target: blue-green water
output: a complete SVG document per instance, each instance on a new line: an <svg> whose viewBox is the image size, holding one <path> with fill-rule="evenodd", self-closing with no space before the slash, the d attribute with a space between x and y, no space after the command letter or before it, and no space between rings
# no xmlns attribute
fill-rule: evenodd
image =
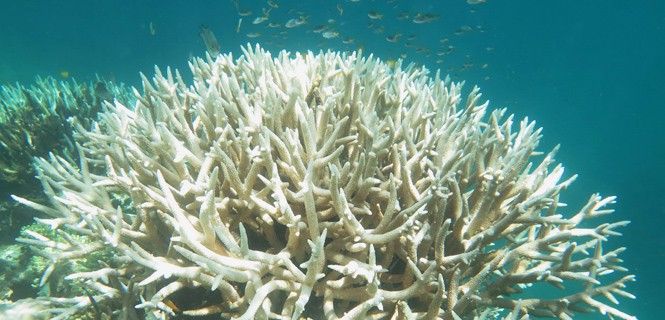
<svg viewBox="0 0 665 320"><path fill-rule="evenodd" d="M252 20L268 7L264 1L240 1L240 9L253 11L243 21L237 33L238 11L231 1L2 1L0 12L0 84L31 83L36 75L90 79L96 75L138 86L138 72L152 75L154 65L175 67L187 73L186 58L203 54L205 48L198 34L201 25L207 25L218 37L222 51L238 52L241 44L258 42L270 50L351 50L359 48L385 59L395 59L405 54L405 59L451 74L454 80L465 80L467 87L479 85L493 107L505 107L520 117L528 116L544 128L544 151L559 143L563 146L557 158L566 166L568 175L577 172L580 176L566 195L571 210L578 207L593 192L618 196L615 220L632 220L621 238L612 239L610 246L626 246L625 264L639 279L628 288L638 297L633 301L622 300L622 309L643 319L662 319L665 279L662 266L665 262L665 206L662 199L665 188L665 104L663 98L665 79L665 2L603 0L571 1L488 0L485 4L471 5L462 0L432 1L297 1L275 0L279 7L270 11L270 20L254 26ZM283 28L284 22L300 14L309 16L305 25L289 29ZM435 13L439 17L430 23L416 24L411 21L417 13ZM327 39L312 31L317 25L327 25L328 30L340 33L337 38ZM381 20L368 19L368 12L384 14ZM401 34L398 42L388 42L385 37ZM282 24L279 28L267 27L270 21ZM409 19L399 20L401 12L409 14ZM248 38L250 33L261 33L256 38ZM347 37L353 38L354 43L343 43Z"/></svg>

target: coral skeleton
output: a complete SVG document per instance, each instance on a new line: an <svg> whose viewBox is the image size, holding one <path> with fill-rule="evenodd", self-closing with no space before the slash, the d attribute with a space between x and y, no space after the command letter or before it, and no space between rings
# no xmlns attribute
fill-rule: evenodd
<svg viewBox="0 0 665 320"><path fill-rule="evenodd" d="M596 312L614 319L636 319L615 307L619 297L635 298L623 288L635 277L627 274L618 256L625 248L606 250L606 243L627 221L598 223L590 220L609 214L615 198L592 195L580 210L565 214L560 195L576 177L563 178L564 168L553 159L557 148L545 154L536 151L542 131L526 118L516 124L504 109L489 111L475 87L463 98L462 86L418 66L386 63L360 53L280 53L275 57L260 47L246 47L238 58L225 54L190 61L194 81L188 85L178 72L157 70L153 79L142 77L143 93L136 92L136 105L110 104L91 128L78 127L76 138L80 163L56 156L36 160L40 179L50 200L46 205L15 197L18 201L43 213L38 222L51 226L65 239L58 241L34 232L18 241L29 244L52 261L41 281L46 283L57 265L102 250L114 250L113 259L102 269L65 275L89 288L89 297L57 298L58 308L41 308L59 320L88 308L114 306L114 315L126 319L216 315L224 319L475 319L549 317L572 320L579 312ZM195 305L182 292L206 293Z"/></svg>

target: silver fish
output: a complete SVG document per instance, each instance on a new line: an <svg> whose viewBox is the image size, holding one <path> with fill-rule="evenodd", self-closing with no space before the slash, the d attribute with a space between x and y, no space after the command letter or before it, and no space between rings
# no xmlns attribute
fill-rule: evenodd
<svg viewBox="0 0 665 320"><path fill-rule="evenodd" d="M339 35L340 34L336 31L332 30L328 31L326 31L322 33L322 36L327 39L337 38Z"/></svg>
<svg viewBox="0 0 665 320"><path fill-rule="evenodd" d="M306 23L306 17L302 16L301 17L289 19L286 23L285 26L287 28L294 28L302 25Z"/></svg>
<svg viewBox="0 0 665 320"><path fill-rule="evenodd" d="M369 12L368 13L368 17L373 20L379 20L383 18L383 14L379 12L375 11L371 11Z"/></svg>

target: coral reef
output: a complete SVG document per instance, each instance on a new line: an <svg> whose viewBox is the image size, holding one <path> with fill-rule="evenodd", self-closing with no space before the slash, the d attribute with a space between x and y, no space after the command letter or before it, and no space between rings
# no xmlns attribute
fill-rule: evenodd
<svg viewBox="0 0 665 320"><path fill-rule="evenodd" d="M564 168L553 160L556 149L544 155L536 151L541 130L525 118L516 127L504 108L489 112L476 87L463 99L460 86L415 66L390 65L358 53L280 54L275 57L258 47L247 47L237 60L227 54L190 61L194 83L187 85L178 72L157 73L151 81L143 76L143 91L133 108L116 101L90 129L76 128L80 164L58 156L38 160L39 177L50 200L46 205L15 196L16 200L43 213L39 221L57 231L60 241L33 231L18 241L29 244L51 261L41 281L50 282L56 266L110 248L113 252L98 270L68 274L65 279L82 283L91 294L59 298L41 309L61 320L84 308L113 308L115 316L127 319L215 315L237 319L461 319L551 317L570 320L579 312L596 312L620 319L635 319L614 307L616 296L634 297L623 289L634 277L625 273L618 256L624 249L605 250L604 243L628 222L598 223L589 220L611 213L614 197L593 196L578 212L564 213L560 195L576 177L562 179ZM541 297L533 287L548 287L548 297Z"/></svg>

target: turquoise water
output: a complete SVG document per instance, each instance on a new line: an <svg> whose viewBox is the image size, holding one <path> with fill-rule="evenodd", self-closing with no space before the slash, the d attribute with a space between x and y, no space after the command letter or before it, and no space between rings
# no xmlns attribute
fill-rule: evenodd
<svg viewBox="0 0 665 320"><path fill-rule="evenodd" d="M201 25L207 25L216 35L223 51L238 52L241 44L258 42L270 50L351 50L359 48L385 59L395 59L405 54L405 59L451 74L453 80L465 80L468 88L477 84L493 107L505 107L520 117L528 116L544 128L543 151L559 143L563 145L557 159L565 164L568 174L577 173L581 175L565 195L571 210L578 207L593 192L619 196L614 220L632 220L621 238L612 239L610 246L626 246L625 264L639 279L628 289L638 297L633 301L622 300L622 310L644 319L660 319L665 281L662 270L665 259L665 206L662 201L665 184L665 106L663 99L665 74L665 1L571 1L489 0L484 4L470 5L463 1L276 1L279 7L271 11L269 20L255 26L252 21L267 6L264 1L240 1L240 9L253 11L245 17L237 33L238 11L231 1L142 1L138 3L107 1L4 1L0 13L0 84L31 83L36 75L92 79L96 75L138 86L138 72L152 75L154 65L175 67L187 73L186 58L203 54L205 49L198 33ZM284 37L279 34L287 20L298 16L298 10L309 17L305 25L289 29ZM411 21L417 12L435 14L439 17L430 23L416 24ZM340 35L328 40L311 30L323 24ZM384 17L379 20L370 20L366 13L375 11ZM402 34L397 43L387 41L385 37ZM267 27L270 20L283 24L280 28ZM398 20L400 12L408 12L410 19ZM346 37L353 37L354 43L343 43ZM248 38L250 33L261 33L256 38ZM438 56L439 50L452 52Z"/></svg>

